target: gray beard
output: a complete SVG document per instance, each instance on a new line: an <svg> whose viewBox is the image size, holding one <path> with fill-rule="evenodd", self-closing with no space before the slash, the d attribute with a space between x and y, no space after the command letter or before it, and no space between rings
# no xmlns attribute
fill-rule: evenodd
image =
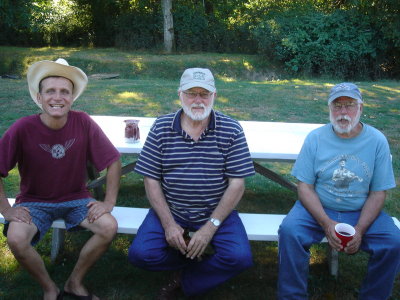
<svg viewBox="0 0 400 300"><path fill-rule="evenodd" d="M359 123L361 112L361 110L358 110L358 112L356 116L355 116L353 120L347 115L343 116L340 116L335 119L334 119L332 114L330 110L330 121L335 131L336 132L340 134L347 134L351 132L357 125ZM349 124L344 128L340 126L337 122L337 121L341 119L344 119L349 121Z"/></svg>

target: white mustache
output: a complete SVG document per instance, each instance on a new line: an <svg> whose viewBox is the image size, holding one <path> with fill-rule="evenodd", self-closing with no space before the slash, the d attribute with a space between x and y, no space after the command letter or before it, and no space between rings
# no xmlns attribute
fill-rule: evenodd
<svg viewBox="0 0 400 300"><path fill-rule="evenodd" d="M191 108L206 108L206 106L205 105L201 103L202 104L197 104L193 103L190 107Z"/></svg>
<svg viewBox="0 0 400 300"><path fill-rule="evenodd" d="M353 120L347 115L343 115L345 116L338 116L335 120L335 121L339 121L344 120L351 122Z"/></svg>

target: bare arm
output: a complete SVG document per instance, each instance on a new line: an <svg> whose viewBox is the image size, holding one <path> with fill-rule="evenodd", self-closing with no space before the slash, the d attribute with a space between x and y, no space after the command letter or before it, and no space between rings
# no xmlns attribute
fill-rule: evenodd
<svg viewBox="0 0 400 300"><path fill-rule="evenodd" d="M356 233L352 240L350 241L345 249L345 252L350 254L354 253L358 251L362 241L362 237L368 229L369 227L374 221L381 211L383 207L386 196L386 191L371 191L369 194L367 199L362 209L360 217L355 227Z"/></svg>
<svg viewBox="0 0 400 300"><path fill-rule="evenodd" d="M298 186L298 195L299 199L303 205L310 213L321 226L325 232L326 237L331 247L337 250L340 250L342 246L341 245L340 239L336 236L334 227L338 223L328 217L324 210L318 195L315 191L314 185L309 184L299 181Z"/></svg>
<svg viewBox="0 0 400 300"><path fill-rule="evenodd" d="M24 222L30 224L31 222L31 217L29 211L29 209L25 207L21 207L13 208L10 205L5 193L4 188L3 181L1 177L0 179L0 212L4 217L7 221Z"/></svg>
<svg viewBox="0 0 400 300"><path fill-rule="evenodd" d="M146 193L148 199L152 207L155 211L159 218L164 229L165 233L166 240L170 246L178 249L183 254L185 254L187 247L183 238L184 229L176 223L174 219L166 201L164 193L163 193L160 181L153 179L149 177L144 177L144 181Z"/></svg>
<svg viewBox="0 0 400 300"><path fill-rule="evenodd" d="M230 178L228 187L224 193L219 203L211 215L211 218L215 218L223 222L225 219L233 210L237 205L241 199L243 195L245 187L244 182L244 178ZM188 250L187 257L193 258L201 256L214 235L218 228L210 222L206 222L193 236L188 246Z"/></svg>
<svg viewBox="0 0 400 300"><path fill-rule="evenodd" d="M114 162L107 168L106 181L106 194L103 202L95 201L88 204L89 209L88 216L88 221L91 223L106 213L110 213L115 205L117 200L118 192L120 183L121 171L121 163L119 159Z"/></svg>

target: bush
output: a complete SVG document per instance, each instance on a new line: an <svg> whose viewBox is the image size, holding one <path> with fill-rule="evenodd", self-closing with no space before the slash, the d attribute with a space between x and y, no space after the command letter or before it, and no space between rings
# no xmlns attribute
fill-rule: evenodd
<svg viewBox="0 0 400 300"><path fill-rule="evenodd" d="M138 12L131 12L120 16L117 20L115 42L115 46L124 49L153 49L157 47L157 45L161 44L163 40L162 29L159 19L163 19L161 14L146 14Z"/></svg>
<svg viewBox="0 0 400 300"><path fill-rule="evenodd" d="M325 14L315 11L309 11L298 17L293 10L273 18L269 18L260 23L253 31L254 35L258 41L259 51L269 58L275 57L280 61L284 63L288 71L295 74L317 75L323 75L346 78L362 78L375 77L380 71L376 60L379 50L380 40L378 33L372 26L368 17L352 11L341 11L337 10L331 14Z"/></svg>

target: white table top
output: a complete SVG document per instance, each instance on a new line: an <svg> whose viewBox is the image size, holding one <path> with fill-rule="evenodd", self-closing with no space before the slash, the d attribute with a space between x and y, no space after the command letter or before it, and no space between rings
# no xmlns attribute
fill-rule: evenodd
<svg viewBox="0 0 400 300"><path fill-rule="evenodd" d="M294 161L297 157L305 138L310 131L324 124L293 123L273 122L247 121L240 121L245 133L252 159L258 159L275 161ZM90 116L97 122L119 152L125 154L139 154L146 139L151 126L156 118L138 117L102 116ZM126 143L124 137L125 119L139 119L140 141L136 143Z"/></svg>

